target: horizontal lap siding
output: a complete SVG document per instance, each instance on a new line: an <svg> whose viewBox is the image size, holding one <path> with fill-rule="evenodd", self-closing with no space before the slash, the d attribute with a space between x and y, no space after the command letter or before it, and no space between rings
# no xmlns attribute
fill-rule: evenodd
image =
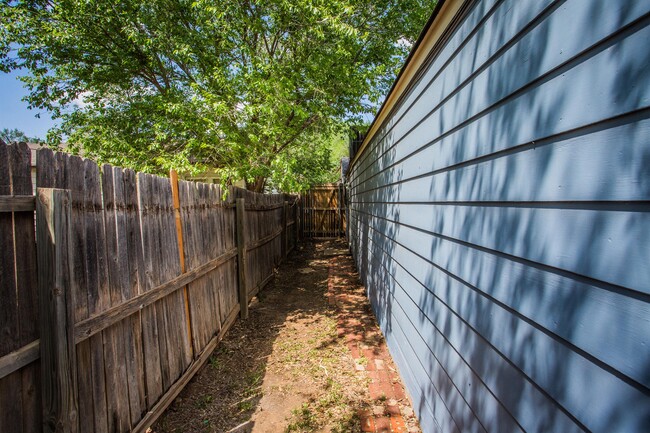
<svg viewBox="0 0 650 433"><path fill-rule="evenodd" d="M647 431L650 427L650 231L650 49L650 6L647 2L523 1L477 1L455 27L352 167L350 174L350 244L372 303L426 431Z"/></svg>

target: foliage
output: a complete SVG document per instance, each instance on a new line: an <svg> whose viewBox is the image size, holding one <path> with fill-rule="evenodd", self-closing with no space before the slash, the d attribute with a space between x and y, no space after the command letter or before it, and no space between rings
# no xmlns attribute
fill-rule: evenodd
<svg viewBox="0 0 650 433"><path fill-rule="evenodd" d="M37 143L42 143L45 141L37 137L29 137L21 130L15 128L13 129L3 128L0 132L0 138L6 143L20 142Z"/></svg>
<svg viewBox="0 0 650 433"><path fill-rule="evenodd" d="M306 190L312 185L332 182L336 168L332 160L331 150L327 145L330 141L322 139L317 139L310 145L292 147L275 158L270 167L269 184L277 190L298 192ZM286 173L292 174L288 177Z"/></svg>
<svg viewBox="0 0 650 433"><path fill-rule="evenodd" d="M164 0L149 2L139 0L2 0L0 11L0 69L4 71L25 68L31 73L23 79L30 92L27 100L31 106L49 110L55 118L61 118L61 126L47 134L52 143L65 138L72 149L83 147L86 156L155 173L172 168L192 172L207 167L220 167L225 175L242 176L254 190L263 188L267 176L283 188L293 188L290 176L306 174L303 161L313 168L324 169L324 151L311 141L316 135L329 136L348 121L373 112L392 83L397 70L433 7L431 0L246 0L242 1Z"/></svg>
<svg viewBox="0 0 650 433"><path fill-rule="evenodd" d="M331 138L328 146L331 150L332 162L334 164L338 167L340 163L341 158L349 156L349 139L348 134L338 134Z"/></svg>

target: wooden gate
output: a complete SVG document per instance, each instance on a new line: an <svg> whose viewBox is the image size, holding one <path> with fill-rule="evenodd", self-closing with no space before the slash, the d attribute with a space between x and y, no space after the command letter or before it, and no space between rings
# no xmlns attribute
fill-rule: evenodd
<svg viewBox="0 0 650 433"><path fill-rule="evenodd" d="M345 236L345 227L346 223L345 212L345 203L344 188L342 184L324 184L312 188L303 196L302 203L302 216L301 221L302 233L304 238L332 238Z"/></svg>

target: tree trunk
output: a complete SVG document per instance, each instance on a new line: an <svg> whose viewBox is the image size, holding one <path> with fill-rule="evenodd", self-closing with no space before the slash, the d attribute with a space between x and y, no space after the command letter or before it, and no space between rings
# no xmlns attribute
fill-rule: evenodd
<svg viewBox="0 0 650 433"><path fill-rule="evenodd" d="M247 190L259 193L263 193L266 181L266 177L259 176L255 178L253 182L246 182L246 188Z"/></svg>

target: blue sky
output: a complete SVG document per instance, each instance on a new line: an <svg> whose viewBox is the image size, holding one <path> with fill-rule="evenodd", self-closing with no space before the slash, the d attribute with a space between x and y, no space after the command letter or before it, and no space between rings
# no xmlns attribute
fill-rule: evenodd
<svg viewBox="0 0 650 433"><path fill-rule="evenodd" d="M27 103L20 100L28 93L23 87L23 83L17 79L21 74L15 71L8 74L0 72L0 129L7 128L11 129L16 128L22 130L27 136L34 137L45 138L47 132L55 123L45 110L29 110ZM34 117L40 112L40 118Z"/></svg>

